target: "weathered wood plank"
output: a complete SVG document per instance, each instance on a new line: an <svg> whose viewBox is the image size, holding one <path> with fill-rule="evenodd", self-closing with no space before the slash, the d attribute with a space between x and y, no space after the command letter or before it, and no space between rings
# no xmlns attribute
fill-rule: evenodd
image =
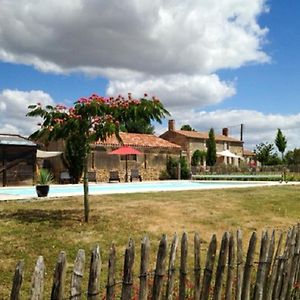
<svg viewBox="0 0 300 300"><path fill-rule="evenodd" d="M296 229L295 225L291 231L291 237L287 246L287 247L285 255L285 260L283 274L283 281L279 300L285 300L287 295L289 282L292 268L292 259L295 251L296 243L297 227Z"/></svg>
<svg viewBox="0 0 300 300"><path fill-rule="evenodd" d="M150 254L150 242L148 237L144 237L141 244L141 255L140 274L140 283L139 296L139 300L147 300L148 296L148 273Z"/></svg>
<svg viewBox="0 0 300 300"><path fill-rule="evenodd" d="M234 276L235 262L235 240L233 234L230 234L229 242L228 257L228 263L227 278L226 283L225 300L231 300L232 298L232 293Z"/></svg>
<svg viewBox="0 0 300 300"><path fill-rule="evenodd" d="M243 263L244 265L243 256L243 249L242 232L241 230L237 230L237 273L236 278L237 282L236 283L235 300L241 300L242 289L243 277L243 267L244 269Z"/></svg>
<svg viewBox="0 0 300 300"><path fill-rule="evenodd" d="M195 233L194 238L194 300L200 300L201 284L201 241L199 233Z"/></svg>
<svg viewBox="0 0 300 300"><path fill-rule="evenodd" d="M207 253L206 263L204 271L202 286L200 300L204 300L208 299L210 291L211 282L213 274L213 271L216 253L217 243L216 235L214 234L212 237Z"/></svg>
<svg viewBox="0 0 300 300"><path fill-rule="evenodd" d="M245 300L249 300L250 298L251 275L251 273L253 265L255 250L257 238L257 235L254 231L250 239L249 244L246 260L244 270L243 279L243 283L241 299Z"/></svg>
<svg viewBox="0 0 300 300"><path fill-rule="evenodd" d="M24 271L24 260L20 260L17 265L15 271L14 275L13 280L12 288L10 298L12 300L20 300L20 292L22 284Z"/></svg>
<svg viewBox="0 0 300 300"><path fill-rule="evenodd" d="M51 294L51 300L62 300L64 297L65 277L66 273L66 266L67 262L66 257L66 253L63 251L61 251L58 257L58 258L55 269L53 278L53 282Z"/></svg>
<svg viewBox="0 0 300 300"><path fill-rule="evenodd" d="M262 233L261 244L260 250L259 261L257 272L256 281L254 289L254 300L263 300L264 291L266 276L268 259L269 245L269 239L268 232L266 231Z"/></svg>
<svg viewBox="0 0 300 300"><path fill-rule="evenodd" d="M267 291L265 299L267 300L271 300L272 298L274 288L276 281L278 268L279 266L279 259L281 252L282 245L283 239L283 234L281 231L279 238L277 248L274 257L272 265L271 272L268 285L267 287Z"/></svg>
<svg viewBox="0 0 300 300"><path fill-rule="evenodd" d="M178 244L178 236L175 232L173 239L172 240L169 257L168 271L167 276L166 296L165 298L168 300L174 299L173 298L173 289L174 285L176 268L175 267L175 262Z"/></svg>
<svg viewBox="0 0 300 300"><path fill-rule="evenodd" d="M228 232L225 232L222 238L217 267L216 274L215 286L214 289L213 300L221 300L222 292L222 283L225 271L226 264L228 252L229 240L229 236Z"/></svg>
<svg viewBox="0 0 300 300"><path fill-rule="evenodd" d="M181 254L180 261L179 280L179 300L183 300L185 299L186 287L187 267L188 244L188 239L187 234L185 231L182 236L181 243Z"/></svg>
<svg viewBox="0 0 300 300"><path fill-rule="evenodd" d="M289 229L286 236L286 241L283 256L282 254L279 258L278 270L277 271L276 280L273 291L273 298L271 299L277 300L280 298L281 290L282 290L283 280L284 274L285 262L287 259L287 253L289 245L292 235L292 231Z"/></svg>
<svg viewBox="0 0 300 300"><path fill-rule="evenodd" d="M73 300L80 300L82 297L82 281L84 273L85 259L85 251L81 249L79 249L74 263L73 272L71 278L71 287L70 298Z"/></svg>
<svg viewBox="0 0 300 300"><path fill-rule="evenodd" d="M112 245L109 252L108 265L107 284L106 287L106 300L110 300L114 299L115 295L115 279L116 259L116 251L115 246L113 243Z"/></svg>
<svg viewBox="0 0 300 300"><path fill-rule="evenodd" d="M154 279L152 293L152 300L157 300L161 298L163 282L163 279L165 275L165 265L167 250L167 238L164 234L159 244L159 247L157 255L156 266Z"/></svg>
<svg viewBox="0 0 300 300"><path fill-rule="evenodd" d="M295 243L295 247L294 252L292 258L292 263L291 272L288 285L286 299L291 299L293 290L295 287L295 296L297 296L297 292L298 292L300 288L299 283L297 283L297 272L300 272L299 262L300 262L299 257L300 259L300 223L299 225L298 223L297 228ZM298 295L298 298L300 298L300 295Z"/></svg>
<svg viewBox="0 0 300 300"><path fill-rule="evenodd" d="M44 260L42 256L39 256L37 260L32 278L32 283L30 300L40 300L44 299L43 292L44 294L44 277L45 269Z"/></svg>
<svg viewBox="0 0 300 300"><path fill-rule="evenodd" d="M91 254L90 271L89 275L88 288L87 299L90 300L95 300L100 299L100 282L101 264L101 260L100 249L99 245L96 245Z"/></svg>
<svg viewBox="0 0 300 300"><path fill-rule="evenodd" d="M122 285L121 300L127 300L131 299L133 283L133 264L134 266L135 251L134 242L131 238L125 251L124 265L123 272L123 280Z"/></svg>

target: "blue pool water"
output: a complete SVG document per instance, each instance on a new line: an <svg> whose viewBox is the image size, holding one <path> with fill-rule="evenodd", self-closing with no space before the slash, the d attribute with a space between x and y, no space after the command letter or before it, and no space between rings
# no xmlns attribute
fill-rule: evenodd
<svg viewBox="0 0 300 300"><path fill-rule="evenodd" d="M237 187L248 187L261 185L261 183L253 182L223 182L208 182L186 181L156 181L152 182L137 182L131 183L89 184L89 194L103 194L124 193L128 193L156 191L161 191L207 189ZM52 185L48 196L53 197L60 196L83 195L83 187L81 183L77 185ZM0 188L0 194L2 201L5 197L5 195L14 196L20 196L20 198L36 197L35 186L30 187L8 187Z"/></svg>

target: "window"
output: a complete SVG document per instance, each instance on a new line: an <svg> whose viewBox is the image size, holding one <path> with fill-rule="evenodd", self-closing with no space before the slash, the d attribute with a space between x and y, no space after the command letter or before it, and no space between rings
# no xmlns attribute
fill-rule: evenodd
<svg viewBox="0 0 300 300"><path fill-rule="evenodd" d="M130 161L137 161L137 155L135 154L130 154L132 155L127 155L127 160ZM121 161L125 161L126 159L126 155L121 155Z"/></svg>

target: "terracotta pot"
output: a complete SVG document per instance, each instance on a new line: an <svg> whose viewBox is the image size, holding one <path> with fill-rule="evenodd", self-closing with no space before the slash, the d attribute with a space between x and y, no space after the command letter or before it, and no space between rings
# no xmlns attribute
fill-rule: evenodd
<svg viewBox="0 0 300 300"><path fill-rule="evenodd" d="M36 188L36 190L38 197L47 197L49 190L50 186L49 188L49 185L37 185Z"/></svg>

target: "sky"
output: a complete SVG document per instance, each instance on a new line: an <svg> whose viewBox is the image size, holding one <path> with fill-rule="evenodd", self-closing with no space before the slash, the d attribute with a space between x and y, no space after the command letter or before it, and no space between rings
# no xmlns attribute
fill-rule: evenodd
<svg viewBox="0 0 300 300"><path fill-rule="evenodd" d="M78 98L96 93L100 95L114 95L131 93L135 97L142 97L145 92L158 97L169 111L178 129L185 123L202 132L214 127L216 133L220 133L223 127L228 127L230 135L239 138L240 124L244 124L244 137L245 147L251 150L261 142L273 143L279 127L288 140L288 150L300 146L300 59L300 0L277 1L255 0L185 0L154 0L150 1L132 0L88 0L54 0L50 1L22 0L0 0L0 133L19 133L27 137L37 128L38 120L26 117L27 106L34 103L72 105ZM167 119L161 124L155 124L157 135L167 130Z"/></svg>

